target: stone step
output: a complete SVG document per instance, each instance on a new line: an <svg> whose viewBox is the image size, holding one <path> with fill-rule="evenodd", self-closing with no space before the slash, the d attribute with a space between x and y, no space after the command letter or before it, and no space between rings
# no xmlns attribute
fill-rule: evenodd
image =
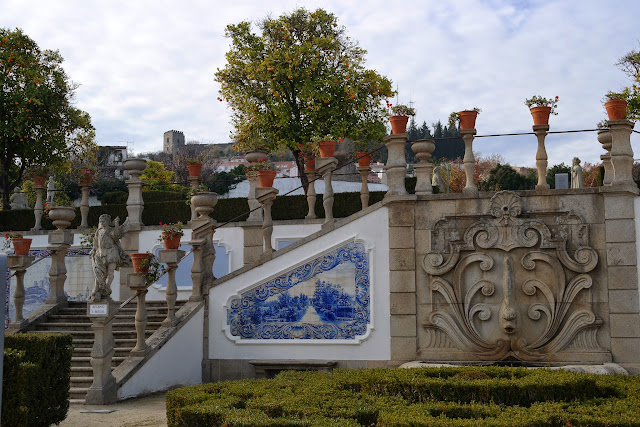
<svg viewBox="0 0 640 427"><path fill-rule="evenodd" d="M48 316L47 323L65 323L69 322L74 323L85 323L89 325L91 324L91 319L85 315L62 315L58 314ZM130 320L132 324L135 319L135 314L129 315L116 315L114 321L115 322L126 322ZM148 313L147 317L149 321L153 321L157 320L161 321L166 318L167 314L155 313Z"/></svg>
<svg viewBox="0 0 640 427"><path fill-rule="evenodd" d="M70 380L71 386L73 388L89 388L93 382L93 377L91 376L77 376L73 377L73 375Z"/></svg>
<svg viewBox="0 0 640 427"><path fill-rule="evenodd" d="M89 387L70 387L70 391L69 393L70 399L76 399L84 401L86 397Z"/></svg>
<svg viewBox="0 0 640 427"><path fill-rule="evenodd" d="M131 346L123 347L116 347L114 350L114 356L128 356L130 352L135 346L135 341ZM74 348L72 355L74 357L91 357L91 353L92 349L90 348Z"/></svg>
<svg viewBox="0 0 640 427"><path fill-rule="evenodd" d="M74 336L73 343L74 348L79 347L92 347L94 342L93 338L75 338ZM136 338L120 338L115 340L115 346L118 347L128 346L130 344L134 346L136 342Z"/></svg>
<svg viewBox="0 0 640 427"><path fill-rule="evenodd" d="M71 404L78 405L83 405L86 403L86 399L84 398L82 399L69 399L69 403Z"/></svg>
<svg viewBox="0 0 640 427"><path fill-rule="evenodd" d="M91 367L90 360L91 362L91 357L72 357L72 367ZM114 369L128 357L126 356L113 356L111 365Z"/></svg>

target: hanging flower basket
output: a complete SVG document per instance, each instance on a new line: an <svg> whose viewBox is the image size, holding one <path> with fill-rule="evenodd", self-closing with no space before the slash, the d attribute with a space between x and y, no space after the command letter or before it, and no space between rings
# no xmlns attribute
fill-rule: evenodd
<svg viewBox="0 0 640 427"><path fill-rule="evenodd" d="M337 142L333 140L324 140L318 142L318 147L320 151L320 155L322 158L326 158L333 157L336 148Z"/></svg>
<svg viewBox="0 0 640 427"><path fill-rule="evenodd" d="M626 113L627 101L620 99L611 99L605 103L605 107L609 118L609 120L624 120L626 117Z"/></svg>
<svg viewBox="0 0 640 427"><path fill-rule="evenodd" d="M277 173L276 171L268 170L258 170L259 187L273 187L274 180Z"/></svg>
<svg viewBox="0 0 640 427"><path fill-rule="evenodd" d="M201 174L202 163L198 162L191 162L187 163L188 172L190 177L199 177Z"/></svg>
<svg viewBox="0 0 640 427"><path fill-rule="evenodd" d="M358 152L357 151L356 156L358 159L358 165L361 167L366 167L370 166L371 160L371 154L367 152Z"/></svg>

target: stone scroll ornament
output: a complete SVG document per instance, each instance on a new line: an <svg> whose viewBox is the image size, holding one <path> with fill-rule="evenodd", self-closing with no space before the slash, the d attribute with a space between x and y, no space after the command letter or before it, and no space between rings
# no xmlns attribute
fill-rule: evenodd
<svg viewBox="0 0 640 427"><path fill-rule="evenodd" d="M540 212L524 215L521 198L513 192L502 191L493 195L488 215L470 215L444 216L435 223L432 232L431 252L423 258L423 268L430 275L429 286L432 308L422 323L440 347L458 348L474 359L496 361L507 359L526 361L546 360L561 351L603 351L596 341L596 331L603 323L592 311L591 289L593 282L589 274L598 264L598 253L588 246L588 228L579 217L568 212Z"/></svg>
<svg viewBox="0 0 640 427"><path fill-rule="evenodd" d="M129 229L129 221L128 217L122 225L119 224L119 219L117 216L112 224L110 215L104 214L99 217L99 223L93 238L92 249L90 253L95 280L94 285L89 301L92 302L99 302L103 300L110 300L111 290L111 284L114 278L114 272L121 267L131 265L130 258L120 245L120 240Z"/></svg>

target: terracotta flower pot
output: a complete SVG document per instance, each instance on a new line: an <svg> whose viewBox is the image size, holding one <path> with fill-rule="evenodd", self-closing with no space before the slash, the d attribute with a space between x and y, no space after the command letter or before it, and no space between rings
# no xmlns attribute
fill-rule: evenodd
<svg viewBox="0 0 640 427"><path fill-rule="evenodd" d="M35 175L34 173L33 177L34 185L40 186L44 186L45 185L46 177L42 175Z"/></svg>
<svg viewBox="0 0 640 427"><path fill-rule="evenodd" d="M370 154L366 152L358 152L357 151L356 156L358 159L358 165L361 167L366 167L370 166L371 160L371 154Z"/></svg>
<svg viewBox="0 0 640 427"><path fill-rule="evenodd" d="M316 170L315 169L315 156L311 155L312 156L304 156L304 158L305 170L312 171Z"/></svg>
<svg viewBox="0 0 640 427"><path fill-rule="evenodd" d="M551 107L547 106L539 106L530 108L531 115L533 116L534 125L544 125L548 124L551 111Z"/></svg>
<svg viewBox="0 0 640 427"><path fill-rule="evenodd" d="M393 134L399 134L406 133L406 129L409 118L408 116L391 116L389 118L391 125Z"/></svg>
<svg viewBox="0 0 640 427"><path fill-rule="evenodd" d="M258 170L259 187L273 187L273 183L276 175L277 173L276 171L268 170L260 170L259 172Z"/></svg>
<svg viewBox="0 0 640 427"><path fill-rule="evenodd" d="M163 232L162 235L164 246L166 250L172 250L179 249L181 238L182 236L179 234L170 234Z"/></svg>
<svg viewBox="0 0 640 427"><path fill-rule="evenodd" d="M198 162L187 163L188 172L190 177L199 177L201 173L202 163Z"/></svg>
<svg viewBox="0 0 640 427"><path fill-rule="evenodd" d="M626 110L627 102L624 100L610 100L604 104L609 118L609 120L624 120L626 117Z"/></svg>
<svg viewBox="0 0 640 427"><path fill-rule="evenodd" d="M151 257L151 255L147 253L131 253L130 256L132 260L133 265L134 273L144 273L148 272L149 268L149 266L143 267L141 265L142 261Z"/></svg>
<svg viewBox="0 0 640 427"><path fill-rule="evenodd" d="M328 141L319 141L318 144L320 155L322 158L326 158L333 157L336 148L337 142L335 141L330 141L326 140Z"/></svg>
<svg viewBox="0 0 640 427"><path fill-rule="evenodd" d="M14 249L15 255L28 255L29 250L32 242L32 238L13 238L11 239Z"/></svg>
<svg viewBox="0 0 640 427"><path fill-rule="evenodd" d="M479 111L473 110L465 110L457 113L459 118L460 123L460 127L462 130L473 129L475 128L476 119Z"/></svg>

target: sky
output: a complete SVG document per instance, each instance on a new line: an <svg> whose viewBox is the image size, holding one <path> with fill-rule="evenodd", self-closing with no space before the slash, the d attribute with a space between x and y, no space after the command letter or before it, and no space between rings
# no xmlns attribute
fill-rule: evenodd
<svg viewBox="0 0 640 427"><path fill-rule="evenodd" d="M591 129L606 116L601 100L605 93L631 84L615 64L619 58L631 50L640 48L640 31L636 20L640 15L640 0L455 0L279 1L235 0L231 2L184 0L180 1L4 0L0 2L0 28L21 28L43 48L59 50L65 60L62 66L78 86L75 105L91 114L99 145L126 145L135 152L161 151L163 132L173 129L183 131L187 139L210 143L227 143L232 130L228 108L216 99L219 86L214 80L215 69L224 67L229 40L224 37L225 25L247 20L255 23L268 15L275 17L302 7L312 10L320 7L335 14L349 35L368 51L366 65L391 79L400 94L392 103L413 103L418 123L446 122L450 112L478 107L482 109L476 124L478 135L531 131L532 119L524 100L534 95L559 98L558 115L550 117L550 131ZM603 152L594 132L547 136L546 145L550 164L570 163L574 155L594 164ZM534 135L514 137L478 138L473 149L483 155L500 154L513 166L535 166L536 140ZM640 152L640 134L632 134L632 147Z"/></svg>

